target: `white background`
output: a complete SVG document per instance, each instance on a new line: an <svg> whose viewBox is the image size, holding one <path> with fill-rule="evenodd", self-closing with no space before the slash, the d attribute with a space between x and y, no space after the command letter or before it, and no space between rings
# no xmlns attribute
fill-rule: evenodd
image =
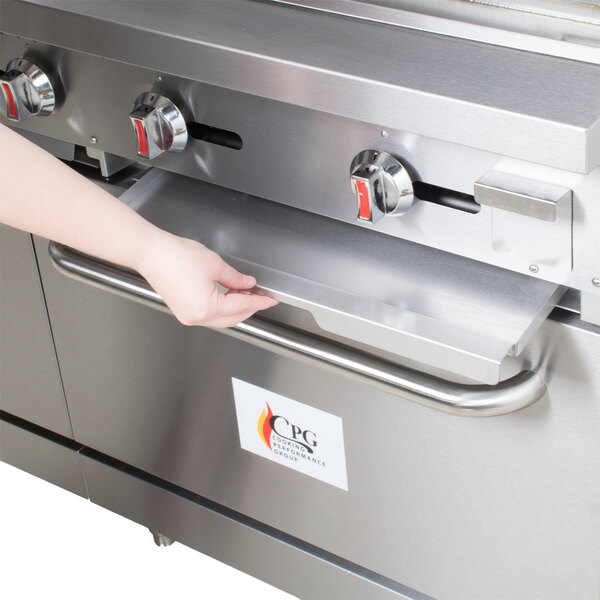
<svg viewBox="0 0 600 600"><path fill-rule="evenodd" d="M147 529L60 488L1 462L0 463L0 598L14 600L127 600L203 599L210 600L295 600L292 596L178 543L166 548L156 546Z"/></svg>

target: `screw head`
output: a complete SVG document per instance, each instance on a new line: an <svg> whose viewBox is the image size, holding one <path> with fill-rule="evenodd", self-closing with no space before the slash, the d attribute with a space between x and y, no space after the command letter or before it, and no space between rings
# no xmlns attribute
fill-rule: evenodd
<svg viewBox="0 0 600 600"><path fill-rule="evenodd" d="M90 136L89 141L92 144L96 144L98 141L97 137L93 136Z"/></svg>
<svg viewBox="0 0 600 600"><path fill-rule="evenodd" d="M539 268L538 265L533 264L529 266L529 268L530 272L534 273L538 273L539 272Z"/></svg>
<svg viewBox="0 0 600 600"><path fill-rule="evenodd" d="M384 138L388 137L389 134L388 133L386 130L382 130L381 132L381 136Z"/></svg>
<svg viewBox="0 0 600 600"><path fill-rule="evenodd" d="M592 285L594 285L596 287L600 287L600 278L595 277L595 278L592 279Z"/></svg>
<svg viewBox="0 0 600 600"><path fill-rule="evenodd" d="M161 82L163 78L162 76L158 76L156 79L157 82Z"/></svg>

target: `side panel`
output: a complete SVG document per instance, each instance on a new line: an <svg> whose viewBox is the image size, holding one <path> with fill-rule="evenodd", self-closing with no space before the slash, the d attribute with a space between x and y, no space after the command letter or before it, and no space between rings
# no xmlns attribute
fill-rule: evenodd
<svg viewBox="0 0 600 600"><path fill-rule="evenodd" d="M547 397L529 408L504 417L467 419L436 413L332 373L263 350L213 331L181 327L168 315L68 279L57 273L45 255L42 268L75 435L79 442L428 595L445 600L597 600L599 592L600 537L600 473L598 469L600 406L600 337L598 328L583 328L551 320L546 322L523 358L525 367L539 370L550 387ZM232 389L232 376L342 419L348 481L348 492L241 449Z"/></svg>
<svg viewBox="0 0 600 600"><path fill-rule="evenodd" d="M18 230L0 225L0 409L68 437L72 436L49 326L30 236Z"/></svg>

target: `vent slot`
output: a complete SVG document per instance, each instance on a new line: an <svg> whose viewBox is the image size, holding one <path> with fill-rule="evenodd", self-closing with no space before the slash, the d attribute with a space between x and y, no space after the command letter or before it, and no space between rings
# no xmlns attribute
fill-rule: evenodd
<svg viewBox="0 0 600 600"><path fill-rule="evenodd" d="M222 146L236 150L240 150L243 146L243 142L241 138L237 133L213 127L195 122L187 122L188 135L195 139L209 143Z"/></svg>
<svg viewBox="0 0 600 600"><path fill-rule="evenodd" d="M481 209L481 205L475 201L474 196L419 181L415 181L413 185L414 194L418 199L473 214L479 213Z"/></svg>

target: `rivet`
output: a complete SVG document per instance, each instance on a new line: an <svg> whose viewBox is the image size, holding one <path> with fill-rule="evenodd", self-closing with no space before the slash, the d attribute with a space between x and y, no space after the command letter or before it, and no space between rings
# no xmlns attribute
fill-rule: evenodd
<svg viewBox="0 0 600 600"><path fill-rule="evenodd" d="M384 138L388 137L388 132L386 130L382 130L381 132L381 136Z"/></svg>
<svg viewBox="0 0 600 600"><path fill-rule="evenodd" d="M98 141L97 137L93 136L90 136L89 141L92 144L96 144Z"/></svg>
<svg viewBox="0 0 600 600"><path fill-rule="evenodd" d="M158 76L156 80L157 82L161 82L163 78L161 77L163 76Z"/></svg>
<svg viewBox="0 0 600 600"><path fill-rule="evenodd" d="M596 278L598 277L592 279L592 285L594 285L596 287L600 287L600 278Z"/></svg>
<svg viewBox="0 0 600 600"><path fill-rule="evenodd" d="M539 268L537 265L533 264L529 266L529 268L530 272L534 273L538 273L539 272Z"/></svg>

